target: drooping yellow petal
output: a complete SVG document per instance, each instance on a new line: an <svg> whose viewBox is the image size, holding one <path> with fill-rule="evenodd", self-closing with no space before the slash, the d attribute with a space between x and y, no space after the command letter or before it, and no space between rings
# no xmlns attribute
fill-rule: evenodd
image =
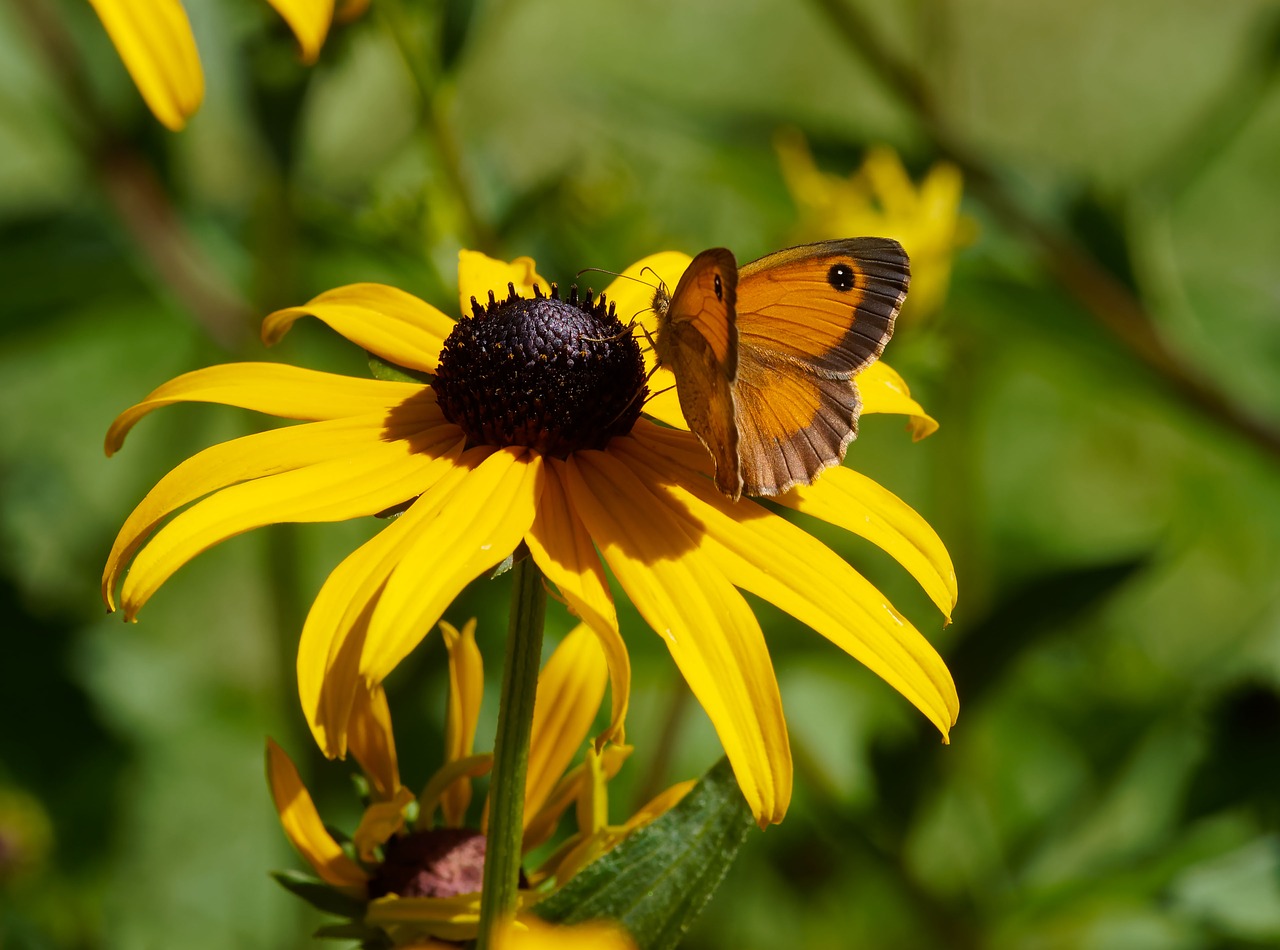
<svg viewBox="0 0 1280 950"><path fill-rule="evenodd" d="M608 670L604 655L594 634L585 624L578 624L560 643L541 671L538 679L525 788L524 813L526 824L543 804L582 745L599 710L607 679Z"/></svg>
<svg viewBox="0 0 1280 950"><path fill-rule="evenodd" d="M204 82L198 52L185 11L178 0L90 0L139 91L156 118L172 131L179 131L200 106L204 91Z"/></svg>
<svg viewBox="0 0 1280 950"><path fill-rule="evenodd" d="M358 865L344 854L341 848L325 828L320 816L295 767L287 755L273 740L268 739L266 763L268 779L274 802L287 837L323 880L349 894L363 896L368 876Z"/></svg>
<svg viewBox="0 0 1280 950"><path fill-rule="evenodd" d="M882 361L876 361L854 378L863 403L863 413L895 413L909 416L908 425L914 440L918 441L937 431L939 424L911 396L906 383L899 374Z"/></svg>
<svg viewBox="0 0 1280 950"><path fill-rule="evenodd" d="M326 460L310 466L233 485L193 505L162 528L138 553L122 587L121 598L126 618L131 620L165 580L181 566L206 549L233 536L270 523L339 521L374 514L421 494L433 477L430 466L434 456L446 451L457 434L447 427L434 430L440 441L424 454L415 453L408 442L370 442L359 455Z"/></svg>
<svg viewBox="0 0 1280 950"><path fill-rule="evenodd" d="M604 771L602 757L594 748L588 748L584 762L587 779L580 791L576 804L576 820L579 831L586 833L596 833L608 825L608 808L607 777Z"/></svg>
<svg viewBox="0 0 1280 950"><path fill-rule="evenodd" d="M550 292L550 284L537 274L534 259L527 257L518 257L510 263L495 259L476 251L462 250L459 255L459 278L460 312L465 318L473 314L471 301L473 297L482 307L486 305L491 293L498 302L507 298L510 284L519 296L533 297L535 285L544 295Z"/></svg>
<svg viewBox="0 0 1280 950"><path fill-rule="evenodd" d="M635 440L614 441L616 454L627 461L672 511L682 511L703 530L703 549L712 563L738 586L768 600L818 632L880 676L921 710L946 737L958 714L958 701L952 677L937 652L870 583L814 537L750 500L730 502L708 482L680 477L680 471Z"/></svg>
<svg viewBox="0 0 1280 950"><path fill-rule="evenodd" d="M373 283L362 283L344 286L324 292L304 305L279 310L266 317L262 326L262 339L268 346L278 342L298 319L308 315L315 316L347 339L386 361L410 369L435 374L443 343L455 325L454 320L418 298L394 287Z"/></svg>
<svg viewBox="0 0 1280 950"><path fill-rule="evenodd" d="M419 796L419 814L414 827L421 829L433 828L435 812L441 803L442 797L446 790L465 780L470 790L470 779L481 777L491 771L493 758L491 753L475 755L471 755L448 762L434 773ZM453 823L445 823L456 827L460 822Z"/></svg>
<svg viewBox="0 0 1280 950"><path fill-rule="evenodd" d="M268 0L290 27L298 41L303 61L310 64L315 62L326 37L333 15L333 0Z"/></svg>
<svg viewBox="0 0 1280 950"><path fill-rule="evenodd" d="M396 750L389 708L383 688L379 685L357 689L352 708L349 736L350 751L359 763L370 783L372 796L377 801L386 802L396 798L401 789Z"/></svg>
<svg viewBox="0 0 1280 950"><path fill-rule="evenodd" d="M386 930L396 946L409 947L428 937L460 942L473 939L477 936L480 904L480 893L445 898L433 897L401 897L389 896L369 902L364 919L365 923ZM542 895L521 889L517 896L517 910L521 911L535 903Z"/></svg>
<svg viewBox="0 0 1280 950"><path fill-rule="evenodd" d="M515 549L532 523L542 482L542 457L521 447L495 450L448 492L427 492L419 503L433 496L434 517L403 552L374 609L360 663L360 674L371 682L381 682L417 644L467 583L484 571L496 565Z"/></svg>
<svg viewBox="0 0 1280 950"><path fill-rule="evenodd" d="M626 832L630 833L652 822L677 805L697 784L697 779L691 779L674 785L661 792L634 813L622 827Z"/></svg>
<svg viewBox="0 0 1280 950"><path fill-rule="evenodd" d="M578 800L584 786L592 778L585 763L578 763L563 776L535 814L531 816L526 815L522 849L526 854L551 838L564 811ZM633 751L631 746L609 744L601 750L601 761L605 779L609 780L616 776Z"/></svg>
<svg viewBox="0 0 1280 950"><path fill-rule="evenodd" d="M492 450L482 446L464 453L461 439L449 450L430 463L423 479L431 487L399 517L345 559L326 579L306 618L298 646L297 675L301 704L318 745L331 758L345 756L348 720L357 687L360 657L375 602L404 552L435 515L436 489L447 492Z"/></svg>
<svg viewBox="0 0 1280 950"><path fill-rule="evenodd" d="M619 581L643 617L663 639L686 680L715 727L747 801L761 826L782 820L790 799L792 774L790 752L777 683L759 625L749 607L708 556L705 536L696 521L669 508L612 452L577 452L567 463L569 498Z"/></svg>
<svg viewBox="0 0 1280 950"><path fill-rule="evenodd" d="M875 543L910 572L949 621L958 593L955 571L945 546L930 525L906 503L871 479L844 466L827 469L811 486L799 486L771 501L808 514L850 531Z"/></svg>
<svg viewBox="0 0 1280 950"><path fill-rule="evenodd" d="M440 623L449 657L449 674L450 680L445 729L445 765L472 756L475 735L484 689L483 661L475 640L476 619L471 617L460 632L445 620ZM472 788L468 776L461 776L441 794L441 806L446 826L455 827L462 825L471 798Z"/></svg>
<svg viewBox="0 0 1280 950"><path fill-rule="evenodd" d="M114 590L121 571L141 544L168 515L195 500L231 484L304 468L330 459L359 457L370 444L397 439L413 439L414 447L424 447L432 427L449 426L455 442L462 434L449 423L444 423L438 407L431 402L419 402L420 413L405 413L406 418L389 425L384 411L368 416L303 424L257 433L210 447L185 460L160 480L127 518L118 535L106 563L101 585L105 603L114 611Z"/></svg>
<svg viewBox="0 0 1280 950"><path fill-rule="evenodd" d="M607 660L612 693L610 725L598 739L598 743L624 741L624 722L629 704L630 680L629 654L620 634L616 612L600 560L590 534L570 506L564 485L564 462L549 457L545 463L544 485L533 524L524 537L535 562L549 581L557 587L571 610L592 629Z"/></svg>
<svg viewBox="0 0 1280 950"><path fill-rule="evenodd" d="M355 378L272 363L235 363L205 368L181 375L157 388L142 401L121 413L112 423L105 441L106 455L111 456L120 448L128 432L143 417L159 407L179 402L209 402L249 409L285 418L314 421L367 415L379 411L417 412L435 397L429 388L415 384Z"/></svg>
<svg viewBox="0 0 1280 950"><path fill-rule="evenodd" d="M358 827L352 837L356 852L362 861L372 865L378 860L377 850L394 836L400 834L406 826L404 810L414 799L414 795L406 788L400 786L390 800L373 802L365 809Z"/></svg>

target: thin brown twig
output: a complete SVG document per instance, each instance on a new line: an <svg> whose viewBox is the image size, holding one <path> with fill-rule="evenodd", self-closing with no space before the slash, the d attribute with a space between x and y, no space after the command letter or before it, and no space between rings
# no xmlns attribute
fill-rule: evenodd
<svg viewBox="0 0 1280 950"><path fill-rule="evenodd" d="M888 88L912 110L938 153L959 167L970 184L972 192L1009 227L1030 241L1038 250L1049 273L1116 339L1167 384L1178 397L1205 417L1243 437L1272 456L1280 458L1280 431L1270 422L1250 414L1216 384L1181 358L1162 336L1157 325L1137 296L1084 247L1039 220L1013 197L992 166L963 142L942 120L921 74L881 42L872 23L845 0L813 0L841 37L875 71Z"/></svg>

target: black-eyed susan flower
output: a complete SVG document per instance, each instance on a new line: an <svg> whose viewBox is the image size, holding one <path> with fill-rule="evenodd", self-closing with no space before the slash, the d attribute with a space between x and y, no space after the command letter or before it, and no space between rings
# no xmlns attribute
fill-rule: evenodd
<svg viewBox="0 0 1280 950"><path fill-rule="evenodd" d="M901 311L907 320L924 317L940 309L946 298L955 251L972 241L976 225L959 212L964 182L959 168L943 160L932 166L919 185L912 181L898 154L886 145L869 149L861 166L846 178L819 170L803 136L796 130L780 132L776 143L783 176L801 215L796 233L799 240L821 240L849 234L874 234L894 238L902 244L911 259L911 291Z"/></svg>
<svg viewBox="0 0 1280 950"><path fill-rule="evenodd" d="M165 476L128 518L113 547L103 577L103 596L113 610L119 575L133 558L119 598L130 620L173 572L212 544L267 523L345 520L400 507L406 510L331 572L308 614L299 645L298 680L304 711L319 745L331 758L350 747L350 718L357 696L375 687L419 643L466 584L522 547L569 607L595 632L607 658L612 686L611 722L600 740L622 741L630 670L602 560L664 644L716 729L748 803L762 826L783 819L791 796L792 766L779 689L761 629L739 588L774 603L862 662L916 705L946 737L959 708L952 678L934 648L869 582L822 543L772 510L773 503L817 517L879 544L912 574L945 615L956 602L951 559L933 529L903 501L851 468L830 468L816 483L765 502L726 500L709 480L710 457L685 426L673 391L645 400L646 356L618 315L649 320L652 289L633 279L651 271L673 287L691 258L668 252L640 261L608 288L609 302L574 292L563 300L524 257L509 264L464 251L460 260L461 321L391 286L364 284L341 287L266 318L263 339L274 343L297 319L310 314L387 362L432 378L421 383L349 378L266 362L234 364L194 371L166 383L117 418L106 438L110 455L143 415L180 400L224 403L305 422L211 446ZM906 414L917 437L936 427L891 368L877 362L858 377L864 411ZM670 373L659 369L651 382L657 391L670 385Z"/></svg>
<svg viewBox="0 0 1280 950"><path fill-rule="evenodd" d="M185 10L179 0L89 0L99 17L145 102L159 121L174 132L180 130L201 105L204 92L204 79L198 51ZM294 32L304 62L311 63L317 58L335 15L344 18L356 16L368 5L365 0L267 0Z"/></svg>
<svg viewBox="0 0 1280 950"><path fill-rule="evenodd" d="M430 941L460 941L475 938L479 922L481 879L486 847L483 813L476 829L466 827L473 779L489 772L492 754L474 754L473 742L480 706L483 669L471 621L460 631L442 622L450 669L445 761L416 796L402 785L389 710L381 685L358 690L348 721L349 748L364 773L369 799L359 825L346 848L329 833L287 753L269 739L267 750L268 781L286 835L325 885L347 898L354 921L400 945L425 946ZM668 789L618 827L607 821L607 784L630 754L630 747L586 745L586 761L568 768L584 745L604 695L608 674L604 656L590 630L581 624L562 640L538 676L528 775L524 791L524 851L529 851L550 841L568 808L575 806L577 829L529 874L519 904L526 910L569 880L576 871L675 805L694 783L685 782ZM526 933L543 934L537 922L525 916L499 946L542 946ZM583 930L555 928L558 935L623 939L615 930L602 926Z"/></svg>

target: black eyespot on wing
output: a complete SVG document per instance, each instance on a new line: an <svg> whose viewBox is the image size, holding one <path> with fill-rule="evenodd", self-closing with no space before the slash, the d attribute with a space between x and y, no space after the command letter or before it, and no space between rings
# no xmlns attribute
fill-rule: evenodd
<svg viewBox="0 0 1280 950"><path fill-rule="evenodd" d="M827 276L828 281L833 288L841 292L847 292L853 289L855 285L855 272L850 265L843 263L838 263L831 266Z"/></svg>
<svg viewBox="0 0 1280 950"><path fill-rule="evenodd" d="M714 277L714 291L718 301L723 301L723 286L721 276L717 273Z"/></svg>

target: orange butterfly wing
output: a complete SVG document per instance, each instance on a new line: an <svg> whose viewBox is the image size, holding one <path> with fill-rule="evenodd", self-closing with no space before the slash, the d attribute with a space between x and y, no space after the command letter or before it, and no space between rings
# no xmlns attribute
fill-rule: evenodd
<svg viewBox="0 0 1280 950"><path fill-rule="evenodd" d="M795 247L771 254L740 269L737 290L737 326L739 334L739 368L734 390L744 493L751 495L775 495L798 484L809 484L822 469L839 463L856 433L861 404L853 377L882 354L909 285L909 260L898 242L881 238L857 238Z"/></svg>
<svg viewBox="0 0 1280 950"><path fill-rule="evenodd" d="M715 480L719 491L736 499L742 490L738 432L735 422L734 385L739 365L738 331L735 325L735 293L738 277L735 259L728 249L716 248L702 252L693 259L670 297L661 289L655 294L653 308L657 315L658 332L654 343L659 363L669 368L675 376L681 409L687 423L711 454L716 466Z"/></svg>

